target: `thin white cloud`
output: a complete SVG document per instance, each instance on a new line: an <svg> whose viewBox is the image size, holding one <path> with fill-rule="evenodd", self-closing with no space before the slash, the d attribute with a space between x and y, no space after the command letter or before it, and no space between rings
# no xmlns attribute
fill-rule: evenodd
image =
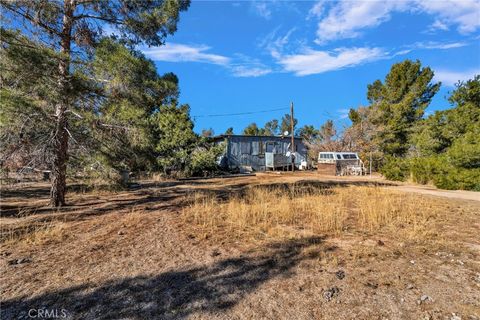
<svg viewBox="0 0 480 320"><path fill-rule="evenodd" d="M264 64L257 59L252 58L243 54L235 54L234 57L236 62L231 64L229 67L231 71L233 76L238 77L257 77L261 76L266 75L274 71L269 67Z"/></svg>
<svg viewBox="0 0 480 320"><path fill-rule="evenodd" d="M339 114L339 119L347 119L349 116L350 109L340 109L336 112Z"/></svg>
<svg viewBox="0 0 480 320"><path fill-rule="evenodd" d="M430 31L440 30L445 31L449 30L449 29L448 25L440 20L435 20L434 22L427 31L432 32Z"/></svg>
<svg viewBox="0 0 480 320"><path fill-rule="evenodd" d="M294 1L277 0L255 1L255 0L250 2L250 10L256 15L268 20L272 18L274 14L282 9L290 11L300 15L301 13Z"/></svg>
<svg viewBox="0 0 480 320"><path fill-rule="evenodd" d="M266 2L261 2L255 1L253 2L252 3L252 8L255 13L259 16L267 20L269 20L270 19L272 15L272 11L270 7L270 4L272 3Z"/></svg>
<svg viewBox="0 0 480 320"><path fill-rule="evenodd" d="M215 64L226 68L234 77L258 77L268 74L272 72L271 68L261 63L260 61L241 54L237 54L232 57L228 57L206 52L212 48L205 45L189 45L174 43L169 43L163 46L151 48L143 48L142 52L149 58L155 61L180 62L191 62Z"/></svg>
<svg viewBox="0 0 480 320"><path fill-rule="evenodd" d="M148 48L142 50L145 55L151 59L156 61L179 62L195 62L210 63L220 65L228 65L230 58L217 54L207 53L210 47L203 45L194 46L175 43L168 43L164 45L165 46Z"/></svg>
<svg viewBox="0 0 480 320"><path fill-rule="evenodd" d="M387 54L380 48L371 48L366 47L362 48L339 48L333 51L320 51L309 48L305 48L302 53L289 55L278 55L277 62L282 66L285 71L294 73L298 76L303 76L322 73L342 69L359 65L369 62L381 59L386 58Z"/></svg>
<svg viewBox="0 0 480 320"><path fill-rule="evenodd" d="M320 44L339 39L353 38L358 37L363 29L375 27L389 20L393 12L398 12L425 13L435 17L435 21L430 27L430 29L441 30L446 30L451 26L456 26L459 32L464 33L470 33L475 31L480 28L480 1L476 0L414 0L368 1L352 1L344 0L337 2L328 2L328 10L325 8L326 4L324 0L321 0L314 5L310 11L309 16L315 15L319 18L316 42ZM324 11L328 12L324 15Z"/></svg>
<svg viewBox="0 0 480 320"><path fill-rule="evenodd" d="M393 57L407 54L415 50L421 49L430 50L432 49L443 50L458 48L463 47L470 44L466 42L437 42L429 41L427 42L417 42L413 44L404 46L398 49L399 50L390 56Z"/></svg>
<svg viewBox="0 0 480 320"><path fill-rule="evenodd" d="M320 16L324 13L326 8L325 9L326 0L319 0L309 11L307 16L307 20L308 20L314 17L322 17Z"/></svg>
<svg viewBox="0 0 480 320"><path fill-rule="evenodd" d="M466 81L473 78L476 75L480 74L480 69L474 69L462 71L455 71L443 69L435 69L434 81L441 81L443 85L449 87L453 87L459 81Z"/></svg>
<svg viewBox="0 0 480 320"><path fill-rule="evenodd" d="M271 33L261 42L260 46L264 48L275 58L279 58L281 54L279 53L286 50L286 48L289 43L291 34L297 29L292 27L285 35L276 37L277 32L278 30L276 29Z"/></svg>
<svg viewBox="0 0 480 320"><path fill-rule="evenodd" d="M278 35L278 28L276 28L260 42L260 47L265 48L275 61L280 65L283 72L292 72L298 76L303 76L322 73L347 68L385 58L392 55L380 48L371 48L365 47L355 48L337 48L331 51L315 50L306 45L301 41L291 41L290 38L297 28L290 29L285 35Z"/></svg>
<svg viewBox="0 0 480 320"><path fill-rule="evenodd" d="M395 57L394 56L404 55L409 53L413 50L409 49L404 49L406 50L401 50L397 52L396 52L391 56Z"/></svg>
<svg viewBox="0 0 480 320"><path fill-rule="evenodd" d="M444 50L445 49L449 49L463 47L467 45L467 43L463 42L452 42L448 43L430 42L423 42L421 43L417 43L414 47L421 49L440 49Z"/></svg>
<svg viewBox="0 0 480 320"><path fill-rule="evenodd" d="M232 71L232 74L237 77L257 77L261 76L266 75L272 72L271 68L265 67L258 67L252 66L239 65L231 67Z"/></svg>

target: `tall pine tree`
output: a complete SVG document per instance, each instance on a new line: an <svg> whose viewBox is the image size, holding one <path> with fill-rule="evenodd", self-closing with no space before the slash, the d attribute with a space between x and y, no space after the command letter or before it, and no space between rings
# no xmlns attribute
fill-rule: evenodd
<svg viewBox="0 0 480 320"><path fill-rule="evenodd" d="M51 106L55 125L55 130L53 136L53 148L51 200L51 206L61 206L65 204L66 181L66 172L68 156L69 136L69 111L75 104L72 79L76 68L79 68L95 48L99 40L106 35L104 31L107 26L117 31L115 36L121 41L129 45L144 43L148 45L163 45L166 36L175 33L180 12L187 9L190 1L174 0L156 0L142 1L120 0L115 1L93 0L65 0L61 1L49 0L39 1L21 0L15 1L1 0L0 4L5 11L5 16L22 22L25 33L36 36L58 54L56 61L58 78L55 93L55 104Z"/></svg>
<svg viewBox="0 0 480 320"><path fill-rule="evenodd" d="M425 110L429 103L440 87L440 83L432 83L434 72L428 67L422 68L420 61L414 61L406 60L392 66L383 83L379 79L368 86L368 91L367 96L371 104L371 121L377 126L376 143L378 143L380 150L387 155L401 157L405 155L409 148L409 139L418 121L422 119Z"/></svg>

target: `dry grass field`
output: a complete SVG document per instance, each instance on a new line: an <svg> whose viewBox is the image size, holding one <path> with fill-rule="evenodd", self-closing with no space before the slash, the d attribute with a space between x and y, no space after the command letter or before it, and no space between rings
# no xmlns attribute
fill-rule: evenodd
<svg viewBox="0 0 480 320"><path fill-rule="evenodd" d="M445 193L402 185L398 186L379 179L322 177L314 173L260 174L254 177L184 181L143 182L129 190L114 192L73 189L68 198L69 206L58 211L47 208L48 185L33 182L20 188L2 187L1 236L1 319L29 319L29 310L54 312L66 319L419 319L480 319L480 202L475 193Z"/></svg>

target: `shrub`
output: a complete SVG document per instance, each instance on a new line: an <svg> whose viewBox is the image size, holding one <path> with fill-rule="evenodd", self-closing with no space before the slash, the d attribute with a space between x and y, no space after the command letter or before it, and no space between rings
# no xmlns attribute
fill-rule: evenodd
<svg viewBox="0 0 480 320"><path fill-rule="evenodd" d="M439 171L441 161L437 158L433 157L426 157L424 158L414 158L410 159L408 164L409 166L410 177L413 182L423 184L427 184L433 182L435 176Z"/></svg>
<svg viewBox="0 0 480 320"><path fill-rule="evenodd" d="M224 152L225 148L224 144L217 145L212 145L204 147L197 147L192 153L189 160L186 171L187 175L192 176L207 176L219 170L217 162L218 157Z"/></svg>
<svg viewBox="0 0 480 320"><path fill-rule="evenodd" d="M449 162L458 167L469 169L470 168L480 168L480 130L477 130L477 132L469 132L464 135L455 141L446 153L449 158Z"/></svg>
<svg viewBox="0 0 480 320"><path fill-rule="evenodd" d="M480 168L467 168L456 166L457 161L452 161L451 157L447 156L437 157L436 159L437 163L431 173L434 185L439 188L453 190L457 189L462 190L473 190L480 191Z"/></svg>
<svg viewBox="0 0 480 320"><path fill-rule="evenodd" d="M448 155L442 155L444 156L420 157L402 161L408 164L408 171L413 182L424 184L432 183L439 188L452 190L456 189L465 190L475 190L480 191L480 168L464 168L455 166L456 162L452 160ZM393 167L393 163L389 163L386 168ZM394 180L394 179L386 175L387 178ZM392 175L392 170L387 173Z"/></svg>
<svg viewBox="0 0 480 320"><path fill-rule="evenodd" d="M435 185L439 188L453 190L457 189L464 190L471 190L480 191L480 168L472 169L457 168L452 166L447 165L436 174L433 177L433 181Z"/></svg>
<svg viewBox="0 0 480 320"><path fill-rule="evenodd" d="M380 170L380 171L388 180L404 181L407 179L409 172L409 168L408 161L402 158L391 157L387 157L383 165Z"/></svg>

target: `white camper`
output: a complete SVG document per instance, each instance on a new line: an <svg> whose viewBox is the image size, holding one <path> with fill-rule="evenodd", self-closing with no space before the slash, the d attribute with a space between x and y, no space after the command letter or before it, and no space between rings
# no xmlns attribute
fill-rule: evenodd
<svg viewBox="0 0 480 320"><path fill-rule="evenodd" d="M345 175L363 175L366 171L362 161L358 155L358 153L352 152L319 152L318 161L318 171L326 174Z"/></svg>

